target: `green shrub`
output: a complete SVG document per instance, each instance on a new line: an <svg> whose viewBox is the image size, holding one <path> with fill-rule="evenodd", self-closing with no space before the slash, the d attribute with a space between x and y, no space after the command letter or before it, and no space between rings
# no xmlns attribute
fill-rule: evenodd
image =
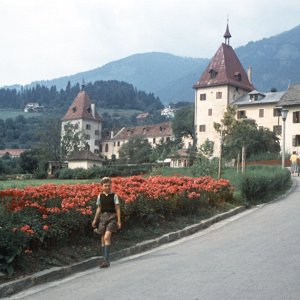
<svg viewBox="0 0 300 300"><path fill-rule="evenodd" d="M273 160L281 160L281 155L279 153L275 153L266 152L262 153L252 155L251 154L249 158L247 158L247 161L251 162L256 161Z"/></svg>
<svg viewBox="0 0 300 300"><path fill-rule="evenodd" d="M17 259L21 256L22 252L28 247L28 239L26 234L21 231L13 232L11 228L7 228L3 227L4 228L0 228L0 271L7 273L8 275L12 275L14 272L14 268L17 263Z"/></svg>
<svg viewBox="0 0 300 300"><path fill-rule="evenodd" d="M75 168L77 169L73 169L72 172L72 179L86 179L88 178L88 174L86 169L80 168Z"/></svg>
<svg viewBox="0 0 300 300"><path fill-rule="evenodd" d="M246 173L239 175L237 182L237 186L243 196L246 200L246 204L252 204L260 202L264 202L263 198L264 199L266 195L272 193L277 192L281 190L286 187L290 178L290 173L287 169L283 169L279 167L267 166L252 166L247 168Z"/></svg>
<svg viewBox="0 0 300 300"><path fill-rule="evenodd" d="M148 172L151 167L147 165L143 166L135 165L112 165L114 166L97 167L93 167L86 170L82 168L70 169L67 168L61 169L56 177L58 176L59 179L91 179L104 177L109 176L109 177L122 176L130 176L143 174Z"/></svg>
<svg viewBox="0 0 300 300"><path fill-rule="evenodd" d="M195 160L193 165L191 168L193 176L197 177L206 176L216 177L218 173L218 162L219 162L218 158L215 158L209 159L204 156L200 154L196 160Z"/></svg>
<svg viewBox="0 0 300 300"><path fill-rule="evenodd" d="M13 229L16 228L22 223L21 219L15 214L9 214L4 207L0 203L0 271L7 273L8 275L12 275L14 272L14 268L17 264L17 260L28 246L30 241L29 235L22 231Z"/></svg>
<svg viewBox="0 0 300 300"><path fill-rule="evenodd" d="M38 179L46 179L48 175L46 171L42 170L38 170L33 173L33 178Z"/></svg>
<svg viewBox="0 0 300 300"><path fill-rule="evenodd" d="M73 170L68 168L63 168L65 169L61 169L59 172L58 178L61 179L72 179L73 177Z"/></svg>

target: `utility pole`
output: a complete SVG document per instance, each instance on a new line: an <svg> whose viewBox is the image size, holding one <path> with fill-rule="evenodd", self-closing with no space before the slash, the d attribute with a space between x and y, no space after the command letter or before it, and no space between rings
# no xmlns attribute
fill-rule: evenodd
<svg viewBox="0 0 300 300"><path fill-rule="evenodd" d="M237 163L236 168L237 166L237 173L239 173L240 165L240 151L237 156Z"/></svg>
<svg viewBox="0 0 300 300"><path fill-rule="evenodd" d="M245 172L245 166L246 154L246 150L244 145L242 148L242 174L246 173Z"/></svg>
<svg viewBox="0 0 300 300"><path fill-rule="evenodd" d="M223 150L222 152L223 144L223 126L221 127L220 140L220 153L219 158L218 173L218 179L222 178L221 177L222 171L222 154Z"/></svg>

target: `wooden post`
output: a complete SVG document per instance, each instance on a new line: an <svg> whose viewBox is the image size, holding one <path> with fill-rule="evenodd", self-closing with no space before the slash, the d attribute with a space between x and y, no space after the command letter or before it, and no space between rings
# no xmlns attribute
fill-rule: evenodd
<svg viewBox="0 0 300 300"><path fill-rule="evenodd" d="M239 173L240 165L240 153L238 153L237 160L237 173Z"/></svg>
<svg viewBox="0 0 300 300"><path fill-rule="evenodd" d="M221 177L222 171L222 154L223 138L223 127L221 127L220 140L220 154L218 168L218 179L222 178Z"/></svg>
<svg viewBox="0 0 300 300"><path fill-rule="evenodd" d="M242 148L242 173L245 173L245 160L246 150L244 145Z"/></svg>

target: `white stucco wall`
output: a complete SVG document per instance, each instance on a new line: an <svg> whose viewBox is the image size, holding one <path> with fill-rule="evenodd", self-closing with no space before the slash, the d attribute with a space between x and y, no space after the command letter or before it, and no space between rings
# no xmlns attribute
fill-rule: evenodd
<svg viewBox="0 0 300 300"><path fill-rule="evenodd" d="M62 128L61 133L63 137L64 133L64 126L69 123L73 125L74 125L78 124L79 126L78 131L82 131L85 134L89 134L90 138L91 139L87 140L88 145L89 143L90 151L94 153L99 153L99 143L100 142L101 134L102 127L101 123L96 121L88 120L76 119L78 120L63 121L62 124ZM91 129L87 129L87 125L89 125ZM98 142L95 141L100 141Z"/></svg>
<svg viewBox="0 0 300 300"><path fill-rule="evenodd" d="M244 95L246 91L242 89L229 86L218 86L216 87L209 87L197 89L195 93L195 129L197 141L197 147L201 146L205 141L207 139L214 142L214 156L219 156L220 150L220 134L214 130L213 122L221 123L220 122L227 108L227 105L232 103L236 99ZM200 125L205 125L205 132L200 132ZM200 100L201 94L206 94L206 100ZM221 93L221 98L217 99L217 93Z"/></svg>
<svg viewBox="0 0 300 300"><path fill-rule="evenodd" d="M102 164L101 162L93 161L95 162L87 161L72 161L68 162L68 168L73 169L79 168L88 169L95 166L100 167L102 166Z"/></svg>

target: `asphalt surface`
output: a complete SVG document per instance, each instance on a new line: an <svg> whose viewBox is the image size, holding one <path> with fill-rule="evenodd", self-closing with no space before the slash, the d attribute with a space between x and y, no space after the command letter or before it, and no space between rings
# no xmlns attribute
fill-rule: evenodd
<svg viewBox="0 0 300 300"><path fill-rule="evenodd" d="M34 287L6 299L56 299L107 299L111 300L116 299L152 299L203 299L207 300L214 299L273 299L300 299L300 177L293 177L297 182L296 189L282 200L249 210L215 224L208 228L193 235L154 249L150 251L113 262L109 269L100 269L96 267L92 269L69 277L65 279Z"/></svg>

